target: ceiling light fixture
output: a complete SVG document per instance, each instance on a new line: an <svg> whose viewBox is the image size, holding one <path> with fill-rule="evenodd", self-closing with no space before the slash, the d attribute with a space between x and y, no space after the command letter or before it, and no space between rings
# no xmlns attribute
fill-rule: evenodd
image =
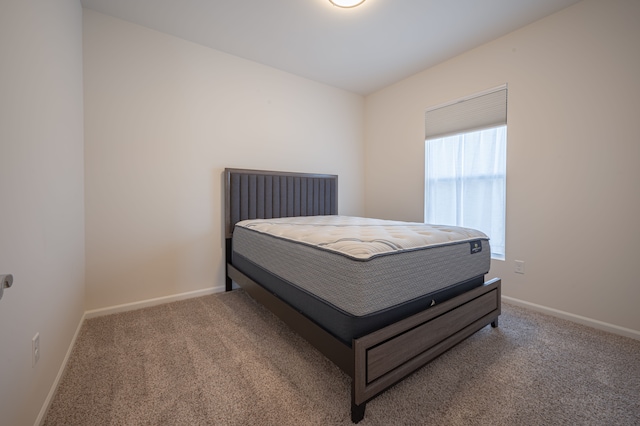
<svg viewBox="0 0 640 426"><path fill-rule="evenodd" d="M366 0L328 0L334 5L343 8L350 8L355 7L363 3Z"/></svg>

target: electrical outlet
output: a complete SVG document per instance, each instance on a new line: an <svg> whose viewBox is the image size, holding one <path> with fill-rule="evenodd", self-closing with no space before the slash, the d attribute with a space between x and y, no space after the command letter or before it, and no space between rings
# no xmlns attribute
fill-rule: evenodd
<svg viewBox="0 0 640 426"><path fill-rule="evenodd" d="M515 260L515 272L520 274L524 274L525 272L525 262L520 260Z"/></svg>
<svg viewBox="0 0 640 426"><path fill-rule="evenodd" d="M36 333L34 337L32 339L32 367L35 367L40 358L40 338L39 333Z"/></svg>

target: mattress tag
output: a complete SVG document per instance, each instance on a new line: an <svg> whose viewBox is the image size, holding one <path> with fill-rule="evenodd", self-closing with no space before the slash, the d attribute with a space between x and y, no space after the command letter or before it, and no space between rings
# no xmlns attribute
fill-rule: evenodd
<svg viewBox="0 0 640 426"><path fill-rule="evenodd" d="M473 254L478 253L482 251L482 242L481 240L478 240L470 242L470 253Z"/></svg>

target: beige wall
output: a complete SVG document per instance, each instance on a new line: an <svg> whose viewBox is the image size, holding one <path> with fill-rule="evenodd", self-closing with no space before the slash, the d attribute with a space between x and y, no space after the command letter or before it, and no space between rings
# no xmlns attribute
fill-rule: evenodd
<svg viewBox="0 0 640 426"><path fill-rule="evenodd" d="M363 186L363 97L326 86L85 9L84 18L86 210L87 310L224 286L221 175L225 167L250 168L339 174L340 179L339 206L342 214L362 214L364 209Z"/></svg>
<svg viewBox="0 0 640 426"><path fill-rule="evenodd" d="M493 261L491 275L503 277L503 294L517 299L640 332L640 280L638 273L640 230L640 122L638 118L640 95L640 2L633 0L585 0L571 7L506 36L398 83L366 98L365 131L366 215L419 221L423 218L424 111L428 107L506 83L509 88L508 111L507 250L506 261ZM526 275L514 274L515 259L526 261Z"/></svg>
<svg viewBox="0 0 640 426"><path fill-rule="evenodd" d="M84 311L84 223L83 156L82 53L82 10L79 0L7 0L2 0L0 8L0 274L13 273L14 286L6 291L0 303L0 425L33 425L41 414ZM41 357L37 365L32 367L31 338L40 332Z"/></svg>

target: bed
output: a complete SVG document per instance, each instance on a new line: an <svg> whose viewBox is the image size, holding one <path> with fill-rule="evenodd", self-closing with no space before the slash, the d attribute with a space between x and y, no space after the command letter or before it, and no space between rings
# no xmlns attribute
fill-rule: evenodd
<svg viewBox="0 0 640 426"><path fill-rule="evenodd" d="M446 227L424 229L418 224L338 216L338 177L330 175L234 169L225 169L226 291L232 291L234 282L275 314L351 377L351 420L357 424L364 416L366 403L464 339L487 325L497 327L500 308L501 281L496 278L485 282L490 253L486 236L476 231ZM319 237L306 238L317 228L321 230Z"/></svg>

